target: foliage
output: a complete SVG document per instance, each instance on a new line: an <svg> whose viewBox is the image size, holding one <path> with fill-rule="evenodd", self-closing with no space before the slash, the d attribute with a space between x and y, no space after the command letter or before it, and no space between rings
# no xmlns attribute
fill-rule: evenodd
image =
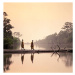
<svg viewBox="0 0 75 75"><path fill-rule="evenodd" d="M4 15L3 26L4 34L4 38L7 37L12 37L12 31L10 30L14 27L10 24L10 19L8 19L6 18L7 14L5 11L3 14Z"/></svg>
<svg viewBox="0 0 75 75"><path fill-rule="evenodd" d="M20 37L23 35L19 33L21 32L14 32L13 34L14 38L15 36Z"/></svg>
<svg viewBox="0 0 75 75"><path fill-rule="evenodd" d="M13 37L13 49L17 49L20 45L20 39L16 37Z"/></svg>
<svg viewBox="0 0 75 75"><path fill-rule="evenodd" d="M72 32L73 30L73 23L69 22L66 22L64 26L61 28L67 31L68 32Z"/></svg>
<svg viewBox="0 0 75 75"><path fill-rule="evenodd" d="M44 44L42 43L47 44L72 44L73 40L73 34L72 36L73 31L72 33L73 29L72 27L73 27L71 22L66 22L62 29L64 30L62 30L58 33L59 34L55 33L51 35L46 36L46 38L41 40L36 41L35 43L41 43Z"/></svg>
<svg viewBox="0 0 75 75"><path fill-rule="evenodd" d="M4 38L4 49L12 48L13 40L14 39L8 38Z"/></svg>
<svg viewBox="0 0 75 75"><path fill-rule="evenodd" d="M19 45L17 44L21 42L20 41L19 38L16 38L12 36L12 32L11 29L14 28L10 23L11 20L6 17L8 16L6 12L3 12L4 20L3 19L3 24L4 36L4 49L13 48L13 46L17 47L15 46ZM19 33L18 36L20 35ZM13 45L14 44L15 44L17 45Z"/></svg>

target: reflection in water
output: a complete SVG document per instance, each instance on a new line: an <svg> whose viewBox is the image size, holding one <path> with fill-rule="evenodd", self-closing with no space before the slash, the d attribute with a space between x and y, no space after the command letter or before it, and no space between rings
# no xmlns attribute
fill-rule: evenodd
<svg viewBox="0 0 75 75"><path fill-rule="evenodd" d="M21 59L23 65L24 58L24 54L21 54Z"/></svg>
<svg viewBox="0 0 75 75"><path fill-rule="evenodd" d="M9 67L12 62L11 60L10 62L10 59L12 55L10 54L8 55L4 55L4 72L8 70L10 70L10 68Z"/></svg>
<svg viewBox="0 0 75 75"><path fill-rule="evenodd" d="M25 52L25 56L24 58L24 54L11 54L13 55L9 54L4 54L4 65L3 69L4 67L4 72L19 72L20 69L20 72L54 72L52 73L57 72L72 72L72 68L73 64L72 66L73 62L72 64L73 60L72 57L73 59L72 53L66 52L62 52L64 53L60 52L46 53L38 53L40 54L36 53L35 54L35 61L34 58L34 52L30 54L26 53ZM14 61L13 63L12 65L12 61ZM24 62L25 60L25 64ZM11 67L10 65L11 63ZM33 63L34 62L36 63ZM22 64L24 65L21 65ZM32 68L34 69L31 69Z"/></svg>
<svg viewBox="0 0 75 75"><path fill-rule="evenodd" d="M60 55L58 52L53 52L51 56L51 57L55 54L57 54L59 57L58 56L57 61L59 61Z"/></svg>
<svg viewBox="0 0 75 75"><path fill-rule="evenodd" d="M72 66L73 62L73 53L72 53L66 52L68 53L60 53L62 61L64 62L66 67L68 67Z"/></svg>
<svg viewBox="0 0 75 75"><path fill-rule="evenodd" d="M35 53L31 53L31 60L33 64L34 54Z"/></svg>
<svg viewBox="0 0 75 75"><path fill-rule="evenodd" d="M57 61L59 61L59 58L62 59L62 60L65 64L66 67L72 66L73 62L73 57L72 53L67 52L65 53L64 53L60 52L62 53L54 52L53 52L51 56L51 58L54 54L57 55L58 55Z"/></svg>

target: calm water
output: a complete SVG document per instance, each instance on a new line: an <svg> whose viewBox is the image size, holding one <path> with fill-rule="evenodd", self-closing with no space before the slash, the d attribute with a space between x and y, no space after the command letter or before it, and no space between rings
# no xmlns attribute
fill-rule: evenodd
<svg viewBox="0 0 75 75"><path fill-rule="evenodd" d="M30 54L4 54L4 73L67 73L65 72L70 73L73 71L73 60L72 53L57 53L59 54L55 53L54 54L52 53L42 53L36 54L38 53L32 54L34 53ZM30 47L28 44L26 47L25 45L26 49L30 49ZM38 49L43 49L45 48L40 48L36 46L35 48Z"/></svg>

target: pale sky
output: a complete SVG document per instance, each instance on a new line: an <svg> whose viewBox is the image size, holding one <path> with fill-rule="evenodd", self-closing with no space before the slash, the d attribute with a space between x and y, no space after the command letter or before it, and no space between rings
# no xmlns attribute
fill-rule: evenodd
<svg viewBox="0 0 75 75"><path fill-rule="evenodd" d="M14 26L14 28L12 30L12 32L19 32L23 35L20 38L21 40L24 39L24 42L31 42L33 39L34 41L45 38L47 36L52 34L56 32L58 33L61 29L63 26L65 22L72 22L73 24L73 3L69 2L65 3L49 3L51 2L45 3L26 3L22 2L24 3L4 3L4 11L8 14L8 18L11 19L11 22L10 22L12 26Z"/></svg>

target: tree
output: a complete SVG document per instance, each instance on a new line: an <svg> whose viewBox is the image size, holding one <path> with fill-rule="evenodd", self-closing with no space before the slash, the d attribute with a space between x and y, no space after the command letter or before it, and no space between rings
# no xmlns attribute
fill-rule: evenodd
<svg viewBox="0 0 75 75"><path fill-rule="evenodd" d="M6 12L3 12L3 18L4 16L3 24L4 36L4 49L10 48L12 46L13 42L13 38L11 29L14 27L10 24L10 19L7 18L7 16L8 16Z"/></svg>
<svg viewBox="0 0 75 75"><path fill-rule="evenodd" d="M7 37L12 37L12 31L11 30L13 27L10 23L11 20L6 17L7 16L8 16L6 12L3 12L4 19L3 22L3 26L4 34L4 38Z"/></svg>
<svg viewBox="0 0 75 75"><path fill-rule="evenodd" d="M69 22L65 22L65 25L61 28L64 30L61 30L58 34L56 33L46 36L46 38L41 40L36 41L36 43L40 43L53 44L60 44L58 45L65 44L69 44L72 48L71 44L72 46L73 40L73 31L72 33L73 29L73 23Z"/></svg>
<svg viewBox="0 0 75 75"><path fill-rule="evenodd" d="M66 22L64 26L61 28L67 31L68 32L72 32L73 30L73 23L69 22Z"/></svg>
<svg viewBox="0 0 75 75"><path fill-rule="evenodd" d="M18 38L22 36L23 35L19 33L21 32L14 32L13 34L14 38L16 35Z"/></svg>
<svg viewBox="0 0 75 75"><path fill-rule="evenodd" d="M12 37L12 33L11 29L14 28L10 23L11 20L6 17L8 16L6 12L3 12L3 18L4 16L3 24L4 36L4 49L12 48L16 47L15 48L19 46L20 42L19 37L21 36L19 32L16 32L16 36L18 36L18 38L17 38L13 36Z"/></svg>
<svg viewBox="0 0 75 75"><path fill-rule="evenodd" d="M72 43L73 41L73 23L69 22L66 22L62 29L65 29L63 30L67 31L67 36L68 34L67 41L68 43Z"/></svg>

